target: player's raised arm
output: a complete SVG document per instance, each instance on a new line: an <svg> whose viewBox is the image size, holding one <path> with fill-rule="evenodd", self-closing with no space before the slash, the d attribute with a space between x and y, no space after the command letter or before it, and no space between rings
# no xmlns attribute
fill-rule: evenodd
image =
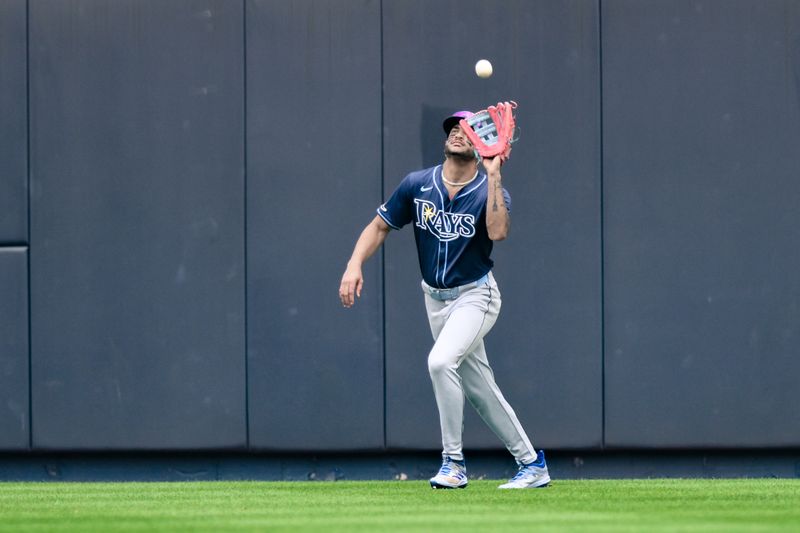
<svg viewBox="0 0 800 533"><path fill-rule="evenodd" d="M376 216L363 230L356 244L341 281L339 291L340 300L345 307L351 307L354 303L356 297L360 297L363 284L362 264L376 252L383 243L388 235L390 228L380 216Z"/></svg>
<svg viewBox="0 0 800 533"><path fill-rule="evenodd" d="M486 220L488 236L493 241L498 241L503 240L507 237L510 226L510 219L504 197L500 169L502 162L501 157L497 156L495 158L483 158L484 169L486 169L488 178L488 188L486 212Z"/></svg>

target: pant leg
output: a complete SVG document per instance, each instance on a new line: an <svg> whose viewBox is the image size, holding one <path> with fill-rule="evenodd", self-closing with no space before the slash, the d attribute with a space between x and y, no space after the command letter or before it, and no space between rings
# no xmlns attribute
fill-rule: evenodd
<svg viewBox="0 0 800 533"><path fill-rule="evenodd" d="M495 381L493 373L487 358L483 341L480 341L475 347L464 359L458 371L461 377L462 386L466 397L492 431L497 435L517 461L528 464L536 459L536 453L527 435L512 408L505 399Z"/></svg>
<svg viewBox="0 0 800 533"><path fill-rule="evenodd" d="M461 376L458 370L464 359L482 340L494 324L499 313L500 301L496 285L492 283L469 291L452 302L439 302L426 295L426 301L431 329L435 339L435 343L428 357L428 366L439 412L444 454L458 460L463 460L462 444L464 393Z"/></svg>

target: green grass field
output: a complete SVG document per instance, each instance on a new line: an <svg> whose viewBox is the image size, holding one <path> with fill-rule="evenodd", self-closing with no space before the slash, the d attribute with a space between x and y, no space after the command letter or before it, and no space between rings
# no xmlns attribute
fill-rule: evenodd
<svg viewBox="0 0 800 533"><path fill-rule="evenodd" d="M800 479L668 480L605 480L557 481L544 490L500 491L495 488L499 481L472 481L466 490L432 491L424 481L370 482L192 482L158 483L0 483L0 531L258 531L271 530L365 531L386 530L429 531L683 531L800 531Z"/></svg>

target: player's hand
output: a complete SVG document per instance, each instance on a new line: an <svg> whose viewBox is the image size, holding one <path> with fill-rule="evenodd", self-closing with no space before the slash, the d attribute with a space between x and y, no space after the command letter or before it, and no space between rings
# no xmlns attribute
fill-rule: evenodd
<svg viewBox="0 0 800 533"><path fill-rule="evenodd" d="M361 268L357 266L348 266L342 278L339 290L339 297L344 307L349 308L354 304L356 296L360 298L363 284L363 277Z"/></svg>
<svg viewBox="0 0 800 533"><path fill-rule="evenodd" d="M482 161L484 167L488 175L498 174L503 163L503 160L501 156L496 156L491 158L483 158Z"/></svg>

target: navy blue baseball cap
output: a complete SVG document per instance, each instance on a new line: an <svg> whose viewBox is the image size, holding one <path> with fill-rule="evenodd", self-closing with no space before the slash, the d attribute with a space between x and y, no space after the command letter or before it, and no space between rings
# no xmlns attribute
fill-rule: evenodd
<svg viewBox="0 0 800 533"><path fill-rule="evenodd" d="M454 113L450 116L445 119L443 123L443 129L448 136L453 127L459 123L461 119L467 118L475 114L470 111L462 110Z"/></svg>

